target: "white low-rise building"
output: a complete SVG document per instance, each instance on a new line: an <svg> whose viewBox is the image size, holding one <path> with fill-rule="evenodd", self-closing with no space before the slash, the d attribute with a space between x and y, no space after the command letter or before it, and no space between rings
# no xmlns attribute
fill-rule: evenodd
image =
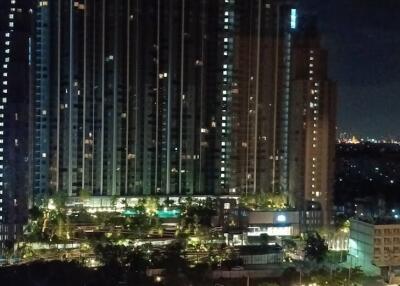
<svg viewBox="0 0 400 286"><path fill-rule="evenodd" d="M379 274L381 273L385 274L390 269L394 269L400 266L400 223L390 220L386 220L371 222L369 222L353 219L350 222L349 253L348 261L351 263L352 267L359 266L366 272Z"/></svg>

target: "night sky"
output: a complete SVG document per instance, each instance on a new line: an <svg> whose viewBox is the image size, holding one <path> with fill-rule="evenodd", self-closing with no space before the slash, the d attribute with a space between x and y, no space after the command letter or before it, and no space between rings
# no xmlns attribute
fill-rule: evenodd
<svg viewBox="0 0 400 286"><path fill-rule="evenodd" d="M329 69L330 77L338 83L338 120L337 124L340 131L350 132L363 137L389 137L400 138L400 0L300 0L303 10L317 14L321 31L323 35L323 44L329 51Z"/></svg>

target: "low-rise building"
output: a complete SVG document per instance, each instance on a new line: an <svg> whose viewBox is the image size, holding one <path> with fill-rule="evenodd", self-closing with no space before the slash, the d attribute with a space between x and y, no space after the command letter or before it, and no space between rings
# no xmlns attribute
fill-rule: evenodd
<svg viewBox="0 0 400 286"><path fill-rule="evenodd" d="M400 222L393 220L388 220L384 219L372 221L367 221L352 219L350 223L349 254L348 260L351 264L352 267L359 266L365 271L371 273L381 273L385 274L390 269L400 267Z"/></svg>
<svg viewBox="0 0 400 286"><path fill-rule="evenodd" d="M262 234L267 234L270 236L296 236L300 234L300 211L250 211L248 214L248 237L256 236L260 236Z"/></svg>
<svg viewBox="0 0 400 286"><path fill-rule="evenodd" d="M248 245L239 247L239 256L243 261L243 265L247 265L272 264L283 263L283 253L282 248L278 245Z"/></svg>

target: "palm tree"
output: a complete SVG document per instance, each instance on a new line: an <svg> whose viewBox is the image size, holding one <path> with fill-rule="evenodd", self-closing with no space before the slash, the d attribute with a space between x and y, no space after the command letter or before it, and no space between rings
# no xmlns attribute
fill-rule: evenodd
<svg viewBox="0 0 400 286"><path fill-rule="evenodd" d="M304 249L305 254L305 258L316 261L317 262L322 262L326 256L328 251L328 247L324 239L316 232L312 233L310 233L307 235L305 248Z"/></svg>

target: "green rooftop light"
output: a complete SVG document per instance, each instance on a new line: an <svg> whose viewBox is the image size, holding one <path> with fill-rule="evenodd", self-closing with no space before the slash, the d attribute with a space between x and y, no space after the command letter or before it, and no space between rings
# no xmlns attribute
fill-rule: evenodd
<svg viewBox="0 0 400 286"><path fill-rule="evenodd" d="M132 217L137 215L137 212L135 210L129 209L127 209L123 211L122 214L124 216L128 217Z"/></svg>
<svg viewBox="0 0 400 286"><path fill-rule="evenodd" d="M157 212L156 213L159 218L175 218L179 217L180 213L180 210L176 209L171 210L167 210L163 209L165 210L157 210Z"/></svg>
<svg viewBox="0 0 400 286"><path fill-rule="evenodd" d="M156 212L156 215L160 218L178 218L180 215L180 210L176 209L169 210L165 209L161 210L157 210ZM127 209L122 212L123 217L124 216L129 217L134 217L138 214L135 210L131 209Z"/></svg>

